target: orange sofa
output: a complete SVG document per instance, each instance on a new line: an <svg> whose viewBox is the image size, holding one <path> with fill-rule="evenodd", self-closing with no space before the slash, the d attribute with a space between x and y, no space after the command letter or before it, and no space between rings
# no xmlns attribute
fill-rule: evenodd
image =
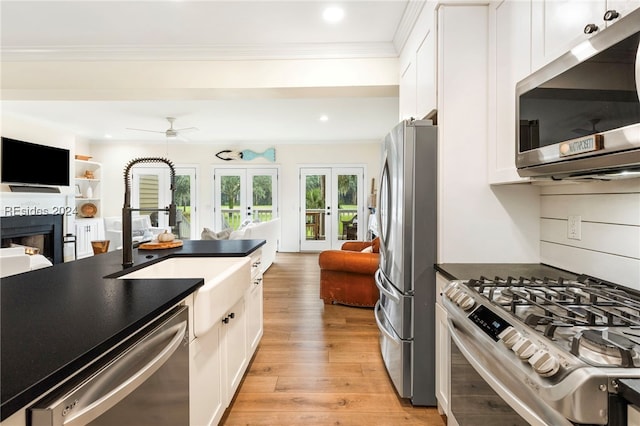
<svg viewBox="0 0 640 426"><path fill-rule="evenodd" d="M343 244L341 250L329 250L321 252L319 256L320 276L320 297L326 304L335 303L353 306L366 307L374 307L379 297L379 291L375 284L374 274L378 268L379 260L379 242L377 238L372 242L350 241ZM371 246L371 252L362 252L362 250Z"/></svg>

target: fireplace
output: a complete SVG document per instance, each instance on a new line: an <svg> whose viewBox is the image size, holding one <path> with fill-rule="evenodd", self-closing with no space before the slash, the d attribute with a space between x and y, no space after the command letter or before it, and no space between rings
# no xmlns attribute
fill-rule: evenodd
<svg viewBox="0 0 640 426"><path fill-rule="evenodd" d="M35 247L39 250L39 254L43 255L47 258L54 264L63 262L63 215L29 215L19 216L6 216L0 218L0 235L2 248L9 247L13 244Z"/></svg>

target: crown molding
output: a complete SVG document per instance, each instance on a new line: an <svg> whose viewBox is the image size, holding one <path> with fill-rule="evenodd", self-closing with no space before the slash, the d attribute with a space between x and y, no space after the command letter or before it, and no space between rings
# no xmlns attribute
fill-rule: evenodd
<svg viewBox="0 0 640 426"><path fill-rule="evenodd" d="M193 61L241 60L296 59L335 59L358 58L381 58L398 57L398 52L391 41L378 43L318 43L314 44L290 43L263 45L223 45L140 46L45 46L9 47L3 46L0 50L0 56L3 62L38 61Z"/></svg>
<svg viewBox="0 0 640 426"><path fill-rule="evenodd" d="M397 53L401 52L404 47L419 16L426 3L426 0L412 0L408 2L393 39L393 44Z"/></svg>

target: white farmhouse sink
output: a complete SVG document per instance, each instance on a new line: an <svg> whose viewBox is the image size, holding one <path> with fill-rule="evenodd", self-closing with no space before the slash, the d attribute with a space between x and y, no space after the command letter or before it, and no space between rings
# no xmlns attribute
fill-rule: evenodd
<svg viewBox="0 0 640 426"><path fill-rule="evenodd" d="M251 280L250 257L234 258L204 257L189 258L170 258L122 276L118 279L151 279L174 278L204 278L204 285L197 289L194 297L193 330L196 337L202 336L227 313L227 310L243 297L245 290L250 286Z"/></svg>

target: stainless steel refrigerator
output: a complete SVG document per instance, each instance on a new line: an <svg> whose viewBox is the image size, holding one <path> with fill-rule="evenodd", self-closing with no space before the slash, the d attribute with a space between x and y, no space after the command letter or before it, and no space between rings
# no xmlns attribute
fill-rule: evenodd
<svg viewBox="0 0 640 426"><path fill-rule="evenodd" d="M437 232L437 129L430 120L405 120L397 125L384 139L377 215L380 240L380 262L376 277L376 283L380 291L380 298L375 308L375 316L380 332L381 352L388 372L400 397L410 399L413 405L435 406L435 272Z"/></svg>

